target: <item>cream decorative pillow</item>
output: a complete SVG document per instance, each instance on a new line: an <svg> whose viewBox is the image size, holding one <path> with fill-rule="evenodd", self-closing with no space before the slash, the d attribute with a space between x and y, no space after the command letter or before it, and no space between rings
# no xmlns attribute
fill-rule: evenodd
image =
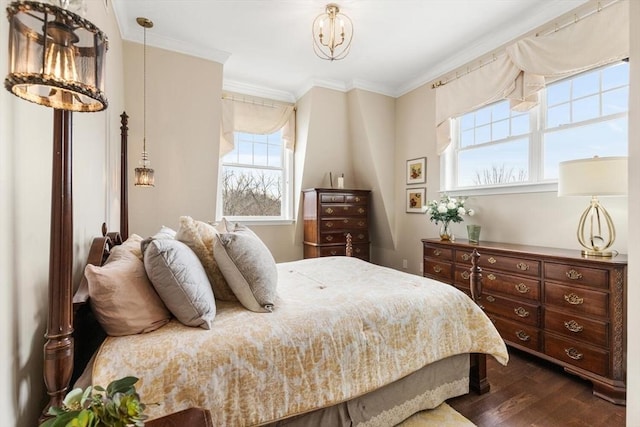
<svg viewBox="0 0 640 427"><path fill-rule="evenodd" d="M217 231L213 226L204 222L195 220L189 216L182 216L180 219L180 225L176 234L176 239L186 244L197 255L205 270L212 287L215 298L225 301L237 301L236 297L229 287L225 278L218 267L214 254L213 241Z"/></svg>
<svg viewBox="0 0 640 427"><path fill-rule="evenodd" d="M85 269L91 305L98 321L108 335L117 336L129 335L150 332L159 328L169 322L171 315L149 281L142 261L131 251L121 250L117 259L113 260L101 267L88 264Z"/></svg>
<svg viewBox="0 0 640 427"><path fill-rule="evenodd" d="M145 239L140 242L140 247L142 256L144 259L144 254L148 245L152 240L157 239L175 239L176 231L170 228L163 225L157 233L152 236Z"/></svg>
<svg viewBox="0 0 640 427"><path fill-rule="evenodd" d="M205 271L197 256L185 243L172 239L159 239L150 241L144 253L144 265L150 280L163 301L176 318L185 325L207 329L211 329L216 312L216 306L213 292Z"/></svg>
<svg viewBox="0 0 640 427"><path fill-rule="evenodd" d="M117 245L113 247L109 256L105 262L105 265L109 263L117 260L122 258L123 254L128 253L135 255L138 259L142 260L142 254L140 245L143 239L142 237L136 234L131 234L121 245Z"/></svg>
<svg viewBox="0 0 640 427"><path fill-rule="evenodd" d="M272 312L277 296L277 270L275 261L270 251L258 237L248 228L238 224L230 227L226 226L233 231L219 233L214 236L214 255L219 267L235 295L244 307L255 312Z"/></svg>

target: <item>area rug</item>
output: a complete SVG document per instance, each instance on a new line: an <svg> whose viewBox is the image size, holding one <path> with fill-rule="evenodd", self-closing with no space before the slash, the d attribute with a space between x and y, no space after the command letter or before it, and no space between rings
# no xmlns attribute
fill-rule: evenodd
<svg viewBox="0 0 640 427"><path fill-rule="evenodd" d="M396 427L475 427L475 425L444 402L441 405L431 410L422 411L415 414L403 422L397 425Z"/></svg>

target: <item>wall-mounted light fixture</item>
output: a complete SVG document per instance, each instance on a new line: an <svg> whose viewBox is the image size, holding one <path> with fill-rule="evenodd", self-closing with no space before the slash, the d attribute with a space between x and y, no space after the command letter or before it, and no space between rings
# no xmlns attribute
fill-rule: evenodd
<svg viewBox="0 0 640 427"><path fill-rule="evenodd" d="M353 37L353 25L351 19L343 13L341 13L338 5L331 3L326 6L325 13L318 15L314 20L312 24L312 32L314 52L320 58L332 61L344 59L349 53Z"/></svg>

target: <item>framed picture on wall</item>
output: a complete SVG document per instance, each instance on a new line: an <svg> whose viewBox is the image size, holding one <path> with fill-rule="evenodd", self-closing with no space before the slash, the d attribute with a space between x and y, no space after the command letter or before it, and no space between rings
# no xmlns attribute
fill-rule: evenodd
<svg viewBox="0 0 640 427"><path fill-rule="evenodd" d="M426 187L421 187L419 188L408 188L406 191L406 213L423 213L426 205Z"/></svg>
<svg viewBox="0 0 640 427"><path fill-rule="evenodd" d="M407 161L406 180L406 184L417 184L426 183L426 157L419 158L413 159Z"/></svg>

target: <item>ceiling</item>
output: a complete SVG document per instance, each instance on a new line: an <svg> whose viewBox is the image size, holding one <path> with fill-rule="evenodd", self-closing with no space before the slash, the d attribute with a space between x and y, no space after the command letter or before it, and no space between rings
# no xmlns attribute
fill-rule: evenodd
<svg viewBox="0 0 640 427"><path fill-rule="evenodd" d="M360 88L396 97L465 64L587 2L587 0L338 0L339 9L353 20L354 37L350 54L342 61L321 60L312 52L311 23L317 15L324 12L327 0L112 0L122 39L143 43L143 28L136 23L136 17L145 17L154 21L154 27L147 30L147 44L212 60L223 64L224 89L289 101L294 101L315 85L344 91Z"/></svg>

